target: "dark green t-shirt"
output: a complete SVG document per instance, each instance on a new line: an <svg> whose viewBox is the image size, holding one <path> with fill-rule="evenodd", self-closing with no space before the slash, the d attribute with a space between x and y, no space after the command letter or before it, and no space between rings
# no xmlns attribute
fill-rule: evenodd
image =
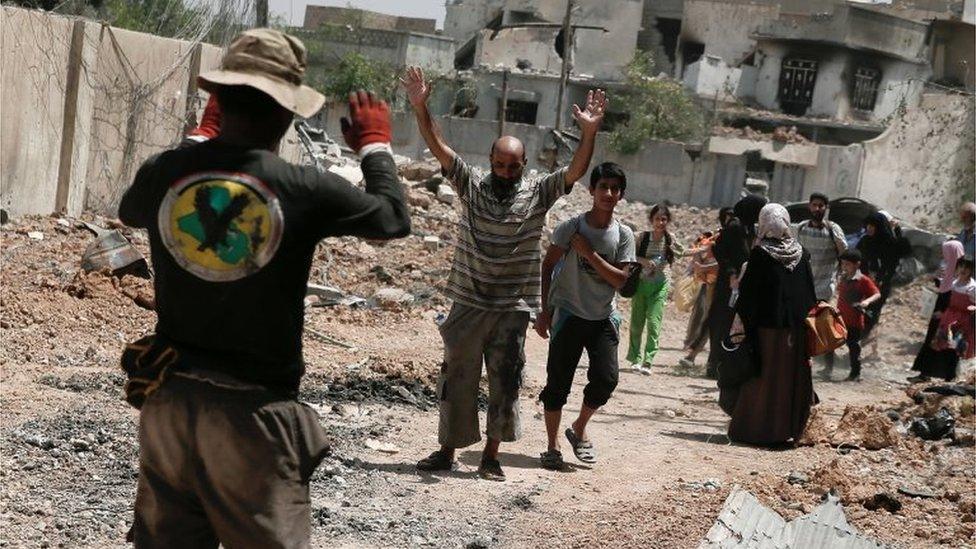
<svg viewBox="0 0 976 549"><path fill-rule="evenodd" d="M120 203L119 216L123 223L149 231L158 319L156 333L176 346L188 364L229 373L237 378L289 393L296 392L304 369L302 358L303 302L315 245L323 237L349 235L380 239L402 237L410 232L409 216L392 157L387 152L375 152L363 158L362 169L367 183L365 192L335 174L289 164L270 151L236 148L216 140L162 153L145 162Z"/></svg>

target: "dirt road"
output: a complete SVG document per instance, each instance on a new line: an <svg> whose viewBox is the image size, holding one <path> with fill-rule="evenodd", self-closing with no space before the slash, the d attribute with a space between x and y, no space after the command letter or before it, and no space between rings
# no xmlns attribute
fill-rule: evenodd
<svg viewBox="0 0 976 549"><path fill-rule="evenodd" d="M317 470L312 483L314 540L317 547L696 547L734 485L742 485L788 519L810 511L829 488L840 492L849 518L863 532L895 547L972 546L976 495L973 447L900 435L896 446L873 451L818 444L782 452L730 444L724 435L727 419L716 406L716 386L699 372L676 369L687 315L667 311L661 352L650 377L624 371L613 399L595 418L590 431L601 460L592 467L576 463L565 448L571 471L558 473L540 469L537 455L545 448L541 409L535 400L544 379L545 341L529 334L526 384L522 394L523 439L503 447L502 462L509 479L503 483L484 482L475 476L480 447L460 451L461 470L447 475L419 475L412 465L436 446L437 413L431 387L442 353L433 317L447 305L433 295L402 311L309 308L308 326L352 347L338 346L311 335L305 339L309 366L301 396L319 409L336 449ZM154 314L136 304L148 281L77 275L77 258L89 238L79 229L58 230L48 218L5 230L0 301L2 336L0 384L2 451L0 458L0 545L8 547L121 547L130 522L137 467L136 414L120 399L122 378L116 367L120 346L151 329ZM913 405L905 393L905 371L925 323L911 313L914 294L907 289L893 295L879 346L883 359L866 363L863 383L817 382L823 416L837 420L850 405L877 405L880 410L895 408L906 418ZM449 250L424 259L419 238L380 252L356 245L355 255L336 245L329 263L351 269L342 286L368 292L387 271L421 297L420 285L442 276ZM866 510L862 501L881 492L894 494L904 507L896 513ZM566 416L577 412L585 373L580 369ZM929 490L931 498L911 498L897 493L903 487ZM42 241L29 239L26 228L40 228L48 236ZM973 429L972 411L958 421L963 429ZM363 269L363 254L382 269Z"/></svg>

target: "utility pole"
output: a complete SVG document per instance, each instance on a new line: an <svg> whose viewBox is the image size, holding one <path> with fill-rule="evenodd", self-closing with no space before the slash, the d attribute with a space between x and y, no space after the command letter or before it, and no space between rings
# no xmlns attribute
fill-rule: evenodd
<svg viewBox="0 0 976 549"><path fill-rule="evenodd" d="M268 0L255 0L255 9L256 15L255 26L262 28L268 26Z"/></svg>
<svg viewBox="0 0 976 549"><path fill-rule="evenodd" d="M503 73L501 102L500 105L499 128L499 137L504 136L507 116L508 86L509 69L505 69Z"/></svg>
<svg viewBox="0 0 976 549"><path fill-rule="evenodd" d="M575 4L575 0L567 0L567 5L562 28L563 40L563 48L562 63L556 110L555 129L557 131L561 129L561 119L565 92L570 71L572 64L573 40L573 28L571 24L572 12Z"/></svg>

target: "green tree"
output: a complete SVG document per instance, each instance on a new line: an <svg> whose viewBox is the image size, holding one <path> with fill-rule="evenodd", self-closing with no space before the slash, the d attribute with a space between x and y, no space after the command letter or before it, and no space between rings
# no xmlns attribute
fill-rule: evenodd
<svg viewBox="0 0 976 549"><path fill-rule="evenodd" d="M648 52L638 52L625 69L627 88L621 95L622 111L630 114L628 120L614 129L610 137L610 148L629 155L637 152L647 140L652 139L681 141L699 139L704 135L706 127L705 113L684 89L680 82L670 79L652 77L653 59Z"/></svg>
<svg viewBox="0 0 976 549"><path fill-rule="evenodd" d="M385 62L368 58L358 53L352 52L342 57L338 63L315 63L309 72L309 85L321 90L333 100L342 101L352 92L360 89L373 91L390 102L394 99L397 86L397 73L390 65ZM312 50L316 46L306 43Z"/></svg>

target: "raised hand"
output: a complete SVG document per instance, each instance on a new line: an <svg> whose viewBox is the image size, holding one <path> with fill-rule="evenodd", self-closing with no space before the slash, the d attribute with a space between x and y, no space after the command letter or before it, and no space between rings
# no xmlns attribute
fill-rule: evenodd
<svg viewBox="0 0 976 549"><path fill-rule="evenodd" d="M597 131L601 124L605 113L607 102L606 95L603 90L598 89L588 91L585 107L581 110L580 106L574 104L572 108L574 117L582 131Z"/></svg>
<svg viewBox="0 0 976 549"><path fill-rule="evenodd" d="M409 101L415 109L421 106L425 106L432 89L429 82L424 79L424 75L422 69L416 66L412 66L407 68L405 75L399 79L405 90Z"/></svg>
<svg viewBox="0 0 976 549"><path fill-rule="evenodd" d="M349 94L349 119L343 117L340 121L342 133L348 145L357 153L364 146L375 143L391 143L392 133L389 108L387 103L370 92L360 90Z"/></svg>

